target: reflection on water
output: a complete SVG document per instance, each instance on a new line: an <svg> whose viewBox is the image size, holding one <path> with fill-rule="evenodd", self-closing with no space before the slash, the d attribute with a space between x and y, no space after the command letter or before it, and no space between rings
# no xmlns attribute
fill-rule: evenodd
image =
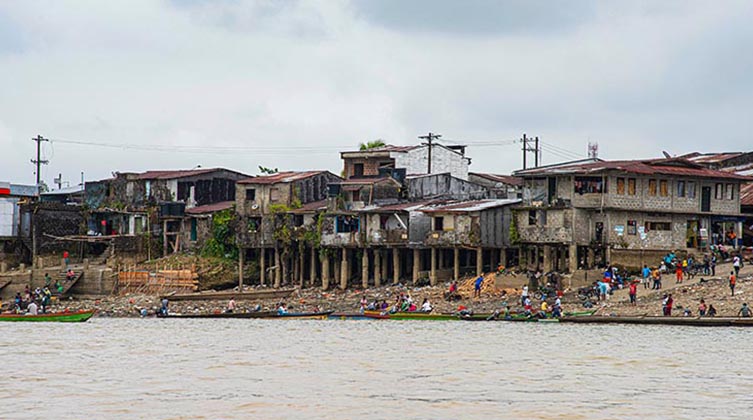
<svg viewBox="0 0 753 420"><path fill-rule="evenodd" d="M743 418L753 412L753 374L748 366L753 329L740 329L646 326L597 326L549 324L394 321L314 321L107 319L96 318L85 324L0 324L4 347L0 355L2 418L148 418L152 419L215 418L309 419L313 418L406 419L469 418L589 419L660 418Z"/></svg>

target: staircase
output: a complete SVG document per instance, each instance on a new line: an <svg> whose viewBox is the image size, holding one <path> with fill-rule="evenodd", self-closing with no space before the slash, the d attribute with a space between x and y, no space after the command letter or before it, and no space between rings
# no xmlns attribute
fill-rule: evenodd
<svg viewBox="0 0 753 420"><path fill-rule="evenodd" d="M66 295L71 288L77 283L79 279L83 277L83 272L81 271L77 273L76 272L74 277L70 280L67 280L66 276L66 272L60 272L55 279L59 281L63 286L63 291L58 293L56 289L53 293L54 294L62 296Z"/></svg>

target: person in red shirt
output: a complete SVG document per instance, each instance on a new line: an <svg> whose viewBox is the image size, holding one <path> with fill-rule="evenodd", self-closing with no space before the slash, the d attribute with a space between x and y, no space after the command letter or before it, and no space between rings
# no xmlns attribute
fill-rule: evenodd
<svg viewBox="0 0 753 420"><path fill-rule="evenodd" d="M734 291L736 283L736 277L734 271L732 271L731 273L730 271L729 282L729 286L731 290L731 296L734 296Z"/></svg>
<svg viewBox="0 0 753 420"><path fill-rule="evenodd" d="M64 262L66 271L68 270L69 262L69 254L67 250L64 250L63 255Z"/></svg>
<svg viewBox="0 0 753 420"><path fill-rule="evenodd" d="M683 270L681 265L679 263L678 266L676 270L676 282L678 283L682 283L683 279Z"/></svg>
<svg viewBox="0 0 753 420"><path fill-rule="evenodd" d="M631 282L629 286L629 294L630 302L632 306L636 306L637 284L637 282Z"/></svg>

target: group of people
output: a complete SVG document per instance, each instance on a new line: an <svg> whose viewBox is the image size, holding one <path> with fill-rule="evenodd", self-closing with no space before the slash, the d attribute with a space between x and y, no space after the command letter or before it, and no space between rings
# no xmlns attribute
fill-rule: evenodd
<svg viewBox="0 0 753 420"><path fill-rule="evenodd" d="M363 295L359 303L359 310L362 314L365 311L374 311L389 312L393 313L398 312L424 312L428 313L433 311L433 307L428 298L424 298L420 306L413 299L409 294L400 293L396 298L394 303L391 307L384 299L380 302L376 299L369 303L365 295Z"/></svg>
<svg viewBox="0 0 753 420"><path fill-rule="evenodd" d="M48 307L50 306L51 302L52 293L48 287L39 288L39 287L32 291L28 285L25 288L23 296L19 291L14 298L14 311L17 313L26 313L30 315L37 315L40 313L46 313Z"/></svg>

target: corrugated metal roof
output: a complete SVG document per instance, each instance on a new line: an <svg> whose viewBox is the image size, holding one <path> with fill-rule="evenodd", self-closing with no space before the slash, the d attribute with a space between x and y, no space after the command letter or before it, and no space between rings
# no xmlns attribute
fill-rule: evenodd
<svg viewBox="0 0 753 420"><path fill-rule="evenodd" d="M370 185L379 183L384 182L391 182L399 184L398 181L391 177L374 177L372 178L350 178L339 183L342 185Z"/></svg>
<svg viewBox="0 0 753 420"><path fill-rule="evenodd" d="M202 214L213 213L231 208L235 203L234 201L225 201L201 206L193 207L185 210L185 214Z"/></svg>
<svg viewBox="0 0 753 420"><path fill-rule="evenodd" d="M82 193L84 192L84 188L80 185L74 185L76 186L65 187L60 189L52 190L39 194L45 196L62 195L66 195Z"/></svg>
<svg viewBox="0 0 753 420"><path fill-rule="evenodd" d="M698 152L685 155L681 156L681 157L697 163L703 163L707 164L712 163L720 163L726 160L740 156L744 154L743 152L734 152L712 153L696 153Z"/></svg>
<svg viewBox="0 0 753 420"><path fill-rule="evenodd" d="M206 174L213 172L226 171L240 174L241 173L221 168L199 168L201 169L181 170L157 170L147 171L136 175L136 179L143 180L173 179L182 178Z"/></svg>
<svg viewBox="0 0 753 420"><path fill-rule="evenodd" d="M404 146L400 146L388 144L387 145L379 147L363 150L354 150L341 152L341 154L366 153L373 153L396 152L406 152L422 146L420 145Z"/></svg>
<svg viewBox="0 0 753 420"><path fill-rule="evenodd" d="M523 178L508 175L504 175L487 173L480 173L472 172L468 175L473 175L481 177L495 182L499 182L504 183L510 185L519 186L523 185Z"/></svg>
<svg viewBox="0 0 753 420"><path fill-rule="evenodd" d="M389 212L414 211L426 206L443 202L447 201L429 200L423 200L425 201L410 202L398 203L380 206L375 206L364 208L363 211L368 212L380 213Z"/></svg>
<svg viewBox="0 0 753 420"><path fill-rule="evenodd" d="M559 174L580 174L584 175L595 174L611 170L644 175L653 175L657 174L706 178L747 180L751 178L723 171L707 169L699 164L691 162L683 158L670 158L668 159L636 160L612 161L606 161L590 163L565 165L552 168L540 168L527 170L520 175L529 176Z"/></svg>
<svg viewBox="0 0 753 420"><path fill-rule="evenodd" d="M749 183L741 185L740 195L741 205L746 206L753 206L753 183Z"/></svg>
<svg viewBox="0 0 753 420"><path fill-rule="evenodd" d="M481 211L493 208L505 206L520 203L521 199L488 199L486 200L480 200L464 201L441 205L431 206L420 210L427 213L450 213L473 212Z"/></svg>
<svg viewBox="0 0 753 420"><path fill-rule="evenodd" d="M314 170L312 171L285 171L269 175L253 177L238 181L239 184L265 184L288 183L304 179L327 172L323 170Z"/></svg>
<svg viewBox="0 0 753 420"><path fill-rule="evenodd" d="M306 213L314 213L328 209L327 208L327 199L323 200L312 202L304 204L299 208L292 210L291 213L301 214Z"/></svg>

